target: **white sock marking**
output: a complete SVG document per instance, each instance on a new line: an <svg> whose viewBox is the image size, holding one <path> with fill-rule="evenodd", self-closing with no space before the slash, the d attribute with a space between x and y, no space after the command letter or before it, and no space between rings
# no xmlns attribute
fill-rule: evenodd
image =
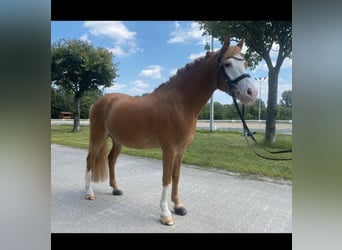
<svg viewBox="0 0 342 250"><path fill-rule="evenodd" d="M162 194L160 202L161 214L162 217L171 216L171 213L168 207L167 196L168 198L168 192L170 188L170 184L162 188Z"/></svg>

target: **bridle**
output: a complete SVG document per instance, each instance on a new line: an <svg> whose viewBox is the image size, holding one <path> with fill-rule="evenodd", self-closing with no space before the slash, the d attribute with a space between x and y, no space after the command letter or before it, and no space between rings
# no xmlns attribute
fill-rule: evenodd
<svg viewBox="0 0 342 250"><path fill-rule="evenodd" d="M219 54L217 59L218 61L220 70L223 76L228 87L228 91L231 93L233 93L232 91L232 87L235 85L237 85L239 81L243 79L248 77L248 78L252 77L250 75L245 73L232 80L226 73L224 69L224 67L221 62L222 56L223 55ZM240 58L233 56L229 57L226 59L232 58L239 61L244 61L244 59L242 58Z"/></svg>
<svg viewBox="0 0 342 250"><path fill-rule="evenodd" d="M238 113L243 125L243 135L247 143L247 144L254 153L258 156L265 159L272 160L292 160L292 158L274 158L262 155L255 150L250 144L248 138L248 137L252 137L251 138L257 146L268 153L273 154L288 153L292 152L292 149L289 149L277 151L271 151L267 149L258 143L253 135L257 132L251 132L248 127L244 118L244 110L246 105L242 104L242 113L240 110L236 100L234 92L232 90L233 86L237 84L241 80L245 78L250 77L250 75L245 73L232 80L229 77L226 73L224 69L224 64L223 66L221 62L222 58L222 54L220 52L217 58L217 59L219 66L219 68L224 78L228 88L229 93L231 93L234 103ZM243 61L245 59L232 56L227 58L232 58L236 60ZM218 88L219 86L219 80L217 80Z"/></svg>

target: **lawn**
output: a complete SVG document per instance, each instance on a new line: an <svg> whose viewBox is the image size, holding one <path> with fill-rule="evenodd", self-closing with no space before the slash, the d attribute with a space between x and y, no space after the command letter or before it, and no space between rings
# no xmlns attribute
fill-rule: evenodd
<svg viewBox="0 0 342 250"><path fill-rule="evenodd" d="M292 180L292 160L284 161L277 161L264 159L257 156L248 146L243 136L238 132L216 131L212 132L205 130L197 130L193 142L188 148L183 159L183 163L195 165L205 168L224 169L230 171L248 175L253 174L269 177L279 178L288 180ZM88 145L89 130L89 126L81 126L81 132L71 132L73 125L51 125L51 143L87 149ZM162 159L161 149L136 150L123 147L122 153L131 155ZM273 150L287 149L292 147L292 135L277 134L277 143L270 148ZM261 143L264 137L263 133L257 133L254 137ZM284 154L286 158L291 157L291 154ZM272 157L277 157L277 155L266 155ZM263 151L258 150L259 153L264 154Z"/></svg>

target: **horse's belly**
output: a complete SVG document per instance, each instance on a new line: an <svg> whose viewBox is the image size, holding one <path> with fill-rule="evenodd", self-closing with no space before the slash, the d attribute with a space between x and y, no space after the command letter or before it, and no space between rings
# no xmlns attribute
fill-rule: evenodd
<svg viewBox="0 0 342 250"><path fill-rule="evenodd" d="M143 131L138 131L133 128L129 128L129 126L122 126L118 126L112 127L109 131L110 136L117 142L124 146L131 148L140 149L155 148L159 148L160 144L158 139L157 134L151 134L151 132L142 130Z"/></svg>
<svg viewBox="0 0 342 250"><path fill-rule="evenodd" d="M121 140L119 139L118 141L123 145L130 148L139 149L158 148L160 147L160 145L158 141L153 138L149 138L145 136L139 136L135 137L133 136L131 137L127 137Z"/></svg>

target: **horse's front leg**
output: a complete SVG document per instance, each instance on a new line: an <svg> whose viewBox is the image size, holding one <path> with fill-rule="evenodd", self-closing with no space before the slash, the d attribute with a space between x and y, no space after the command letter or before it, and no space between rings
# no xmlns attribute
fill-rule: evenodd
<svg viewBox="0 0 342 250"><path fill-rule="evenodd" d="M179 181L180 175L180 169L183 156L184 153L180 153L182 154L178 154L175 159L172 171L172 188L171 199L174 203L174 210L175 214L184 216L187 212L187 210L183 207L179 197L178 188Z"/></svg>
<svg viewBox="0 0 342 250"><path fill-rule="evenodd" d="M168 207L168 203L167 200L169 191L171 184L172 169L175 159L175 152L172 150L167 150L163 149L163 163L162 190L162 194L160 202L161 214L161 223L165 225L171 225L173 224L173 220L172 215Z"/></svg>

